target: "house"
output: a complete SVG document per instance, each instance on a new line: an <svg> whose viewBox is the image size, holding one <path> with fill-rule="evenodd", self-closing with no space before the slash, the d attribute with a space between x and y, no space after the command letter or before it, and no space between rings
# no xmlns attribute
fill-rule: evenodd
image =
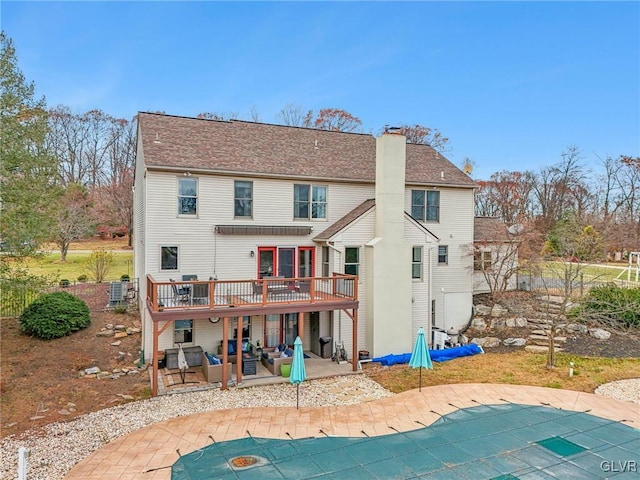
<svg viewBox="0 0 640 480"><path fill-rule="evenodd" d="M201 346L203 350L227 354L228 342L234 338L246 338L265 347L291 342L299 334L306 348L320 356L330 356L335 342L342 342L351 360L363 349L374 356L411 351L419 327L446 329L467 324L471 314L473 257L468 253L474 237L474 182L435 150L425 145L407 144L404 136L385 133L380 137L232 120L222 121L139 113L134 198L135 274L140 280L144 359L150 360L154 352L174 348L177 343Z"/></svg>
<svg viewBox="0 0 640 480"><path fill-rule="evenodd" d="M517 284L519 235L523 227L519 224L508 227L497 217L482 216L474 218L474 272L473 276L474 288L474 294L506 291L517 289Z"/></svg>

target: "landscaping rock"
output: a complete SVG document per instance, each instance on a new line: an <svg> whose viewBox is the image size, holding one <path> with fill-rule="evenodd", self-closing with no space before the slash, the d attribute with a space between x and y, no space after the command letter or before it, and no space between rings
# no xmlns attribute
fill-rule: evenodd
<svg viewBox="0 0 640 480"><path fill-rule="evenodd" d="M526 339L522 338L508 338L503 341L503 345L508 346L514 346L518 347L525 346L526 344Z"/></svg>
<svg viewBox="0 0 640 480"><path fill-rule="evenodd" d="M482 318L476 317L472 320L471 327L472 328L480 331L485 330L486 330L487 326L486 321Z"/></svg>
<svg viewBox="0 0 640 480"><path fill-rule="evenodd" d="M123 331L118 331L120 332L115 333L114 338L123 338L128 336L128 334L127 333Z"/></svg>
<svg viewBox="0 0 640 480"><path fill-rule="evenodd" d="M119 324L113 327L114 330L123 331L126 329L125 325Z"/></svg>
<svg viewBox="0 0 640 480"><path fill-rule="evenodd" d="M491 322L491 327L496 329L500 329L504 328L506 324L506 320L502 318L493 318Z"/></svg>
<svg viewBox="0 0 640 480"><path fill-rule="evenodd" d="M93 375L98 373L101 371L99 367L95 366L96 367L90 367L85 369L84 371L85 375Z"/></svg>
<svg viewBox="0 0 640 480"><path fill-rule="evenodd" d="M521 328L522 327L526 327L527 325L527 319L525 318L520 317L516 318L510 318L505 321L506 326L512 328L517 327Z"/></svg>
<svg viewBox="0 0 640 480"><path fill-rule="evenodd" d="M577 332L581 334L585 334L588 332L588 328L586 325L574 323L571 323L566 325L565 329L570 332Z"/></svg>
<svg viewBox="0 0 640 480"><path fill-rule="evenodd" d="M114 331L110 329L105 329L107 330L103 330L97 333L96 336L101 337L110 337L114 335Z"/></svg>
<svg viewBox="0 0 640 480"><path fill-rule="evenodd" d="M500 339L495 337L478 337L480 338L476 338L472 339L471 343L473 343L483 347L488 348L498 347L501 343Z"/></svg>
<svg viewBox="0 0 640 480"><path fill-rule="evenodd" d="M600 340L606 340L610 338L611 334L611 333L603 329L599 328L591 328L593 329L589 329L589 334L593 337Z"/></svg>
<svg viewBox="0 0 640 480"><path fill-rule="evenodd" d="M490 316L494 317L498 317L506 315L508 312L508 310L500 305L499 304L495 304L491 310Z"/></svg>
<svg viewBox="0 0 640 480"><path fill-rule="evenodd" d="M126 333L130 335L142 332L140 328L132 327L130 327L126 329Z"/></svg>
<svg viewBox="0 0 640 480"><path fill-rule="evenodd" d="M487 316L491 314L491 307L486 306L481 304L475 306L475 313L478 315L483 316Z"/></svg>
<svg viewBox="0 0 640 480"><path fill-rule="evenodd" d="M118 346L122 343L121 342L119 339L118 341L112 342L111 345L114 346Z"/></svg>

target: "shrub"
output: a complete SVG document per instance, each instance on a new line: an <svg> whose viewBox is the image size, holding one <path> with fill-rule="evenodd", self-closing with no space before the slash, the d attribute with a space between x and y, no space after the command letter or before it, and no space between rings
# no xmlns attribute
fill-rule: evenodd
<svg viewBox="0 0 640 480"><path fill-rule="evenodd" d="M85 274L81 274L83 275L78 276L77 280L80 282L86 282L88 280L88 276Z"/></svg>
<svg viewBox="0 0 640 480"><path fill-rule="evenodd" d="M592 288L586 296L579 309L579 315L587 319L594 319L612 326L625 329L636 328L640 328L640 288L622 288L614 284L609 284Z"/></svg>
<svg viewBox="0 0 640 480"><path fill-rule="evenodd" d="M86 266L88 270L92 273L97 283L102 283L109 271L113 262L113 253L105 250L94 250L88 258Z"/></svg>
<svg viewBox="0 0 640 480"><path fill-rule="evenodd" d="M114 308L113 306L113 312L117 314L126 314L128 311L128 307L127 303L123 302L118 303Z"/></svg>
<svg viewBox="0 0 640 480"><path fill-rule="evenodd" d="M22 331L28 334L44 339L53 339L68 335L73 332L88 327L91 321L89 308L84 301L66 292L56 292L43 295L26 308L19 319Z"/></svg>
<svg viewBox="0 0 640 480"><path fill-rule="evenodd" d="M67 279L61 279L59 283L59 286L63 288L65 288L69 287L70 283L71 282Z"/></svg>
<svg viewBox="0 0 640 480"><path fill-rule="evenodd" d="M127 274L123 274L122 276L121 274L120 280L124 282L124 281L129 282L130 280L130 276Z"/></svg>

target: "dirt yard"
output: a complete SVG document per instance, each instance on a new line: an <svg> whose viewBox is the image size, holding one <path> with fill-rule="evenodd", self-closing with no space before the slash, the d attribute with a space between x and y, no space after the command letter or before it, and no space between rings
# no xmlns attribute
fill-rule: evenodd
<svg viewBox="0 0 640 480"><path fill-rule="evenodd" d="M136 399L148 397L150 393L148 371L135 374L123 375L116 379L79 378L79 373L96 365L100 370L112 372L116 369L132 368L139 357L141 334L137 333L121 338L95 336L108 324L140 328L139 316L109 312L92 313L92 324L88 328L66 337L49 341L40 340L21 334L17 319L2 319L0 327L2 359L0 366L0 387L2 412L0 425L2 437L48 423L67 420L79 415ZM110 345L118 341L122 342L116 346Z"/></svg>

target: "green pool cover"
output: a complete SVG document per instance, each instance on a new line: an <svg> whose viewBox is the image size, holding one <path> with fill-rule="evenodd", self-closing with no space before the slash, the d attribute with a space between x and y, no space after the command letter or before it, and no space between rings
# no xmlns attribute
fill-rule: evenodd
<svg viewBox="0 0 640 480"><path fill-rule="evenodd" d="M499 404L462 409L442 417L432 425L412 431L375 437L321 437L290 440L276 440L251 437L213 444L183 456L172 467L172 480L247 479L333 479L337 480L358 479L473 479L510 480L557 479L638 479L640 464L640 430L615 422L586 414L545 407L510 404Z"/></svg>

